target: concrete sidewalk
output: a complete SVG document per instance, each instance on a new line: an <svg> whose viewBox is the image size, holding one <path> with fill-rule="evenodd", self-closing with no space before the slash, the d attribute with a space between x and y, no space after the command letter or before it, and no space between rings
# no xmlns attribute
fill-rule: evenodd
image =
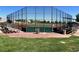
<svg viewBox="0 0 79 59"><path fill-rule="evenodd" d="M79 29L77 29L77 31L72 35L76 36L79 36Z"/></svg>

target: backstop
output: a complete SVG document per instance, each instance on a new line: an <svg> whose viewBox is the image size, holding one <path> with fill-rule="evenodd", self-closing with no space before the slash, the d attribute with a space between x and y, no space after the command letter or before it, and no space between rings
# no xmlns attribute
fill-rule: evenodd
<svg viewBox="0 0 79 59"><path fill-rule="evenodd" d="M71 15L56 8L52 6L27 6L21 9L11 13L12 14L7 15L7 20L11 20L12 22L12 27L14 27L26 32L37 32L35 31L44 32L54 32L52 31L57 32L61 32L61 33L66 29L67 30L71 30L71 24L70 24L72 21L72 16Z"/></svg>

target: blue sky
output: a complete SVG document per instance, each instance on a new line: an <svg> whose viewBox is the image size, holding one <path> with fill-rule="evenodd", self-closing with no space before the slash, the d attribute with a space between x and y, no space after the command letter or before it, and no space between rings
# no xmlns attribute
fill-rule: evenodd
<svg viewBox="0 0 79 59"><path fill-rule="evenodd" d="M22 6L0 6L0 17L6 17L6 15L7 15L20 9L24 7Z"/></svg>
<svg viewBox="0 0 79 59"><path fill-rule="evenodd" d="M76 14L77 15L79 12L79 6L57 6L55 7L73 16L74 19Z"/></svg>
<svg viewBox="0 0 79 59"><path fill-rule="evenodd" d="M6 15L10 14L10 13L18 10L24 7L25 6L0 6L0 17L6 17ZM61 10L67 13L72 15L74 19L75 17L75 16L78 12L79 14L79 6L54 6L57 8L60 10Z"/></svg>

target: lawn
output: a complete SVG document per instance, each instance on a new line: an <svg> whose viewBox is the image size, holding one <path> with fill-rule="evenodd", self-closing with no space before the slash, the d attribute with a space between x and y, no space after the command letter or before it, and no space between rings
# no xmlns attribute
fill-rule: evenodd
<svg viewBox="0 0 79 59"><path fill-rule="evenodd" d="M0 36L0 51L3 52L1 51L5 52L4 51L8 52L12 51L13 52L25 52L23 51L30 52L67 52L65 51L69 52L72 51L70 52L75 51L73 52L78 51L79 51L79 37L74 37L74 36L69 38L65 38L59 39L61 38L57 39L59 38L40 38L36 39L32 38L13 38L5 36Z"/></svg>

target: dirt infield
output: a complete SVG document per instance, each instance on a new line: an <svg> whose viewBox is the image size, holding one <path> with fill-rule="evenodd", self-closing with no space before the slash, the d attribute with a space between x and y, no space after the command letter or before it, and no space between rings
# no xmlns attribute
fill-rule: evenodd
<svg viewBox="0 0 79 59"><path fill-rule="evenodd" d="M8 35L10 37L18 37L31 38L68 38L72 35L67 35L55 33L54 32L50 33L42 33L36 34L32 32L23 32L19 33L10 33L5 35Z"/></svg>

